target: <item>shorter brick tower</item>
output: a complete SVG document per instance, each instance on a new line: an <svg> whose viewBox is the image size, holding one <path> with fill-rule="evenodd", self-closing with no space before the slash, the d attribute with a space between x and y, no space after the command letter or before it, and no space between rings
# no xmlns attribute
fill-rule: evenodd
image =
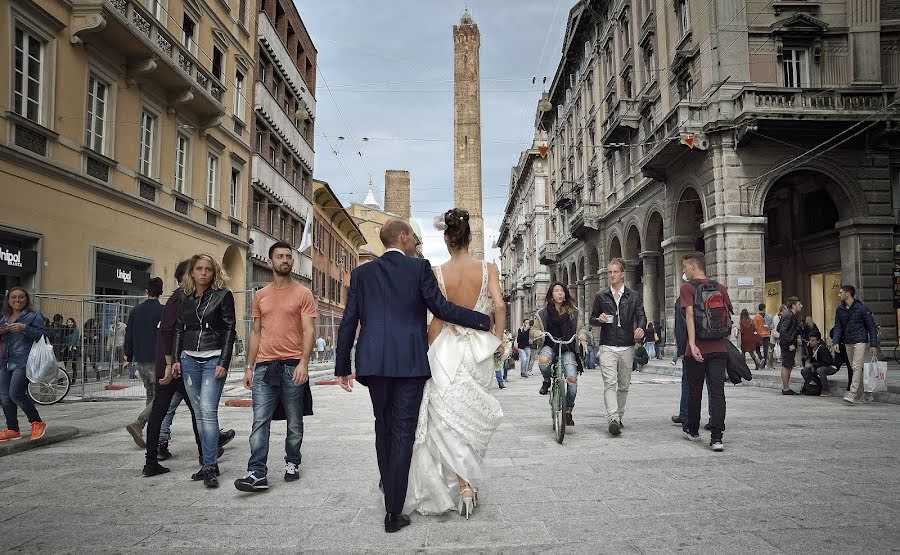
<svg viewBox="0 0 900 555"><path fill-rule="evenodd" d="M410 177L410 173L405 170L385 170L385 211L396 214L407 220L411 217Z"/></svg>

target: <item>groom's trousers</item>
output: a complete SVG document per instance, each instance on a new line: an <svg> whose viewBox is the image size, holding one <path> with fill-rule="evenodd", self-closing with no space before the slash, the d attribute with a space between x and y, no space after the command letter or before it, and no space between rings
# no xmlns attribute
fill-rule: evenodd
<svg viewBox="0 0 900 555"><path fill-rule="evenodd" d="M427 377L412 377L406 378L371 376L365 376L365 384L369 390L375 417L376 447L378 464L384 491L386 513L401 513L405 502L408 480L419 410Z"/></svg>

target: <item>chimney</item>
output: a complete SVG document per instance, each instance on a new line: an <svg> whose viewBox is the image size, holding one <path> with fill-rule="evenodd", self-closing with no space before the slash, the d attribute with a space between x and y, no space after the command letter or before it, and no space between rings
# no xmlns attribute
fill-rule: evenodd
<svg viewBox="0 0 900 555"><path fill-rule="evenodd" d="M385 175L385 204L384 208L386 212L390 212L398 215L404 219L408 220L411 216L410 179L410 173L405 170L386 170Z"/></svg>

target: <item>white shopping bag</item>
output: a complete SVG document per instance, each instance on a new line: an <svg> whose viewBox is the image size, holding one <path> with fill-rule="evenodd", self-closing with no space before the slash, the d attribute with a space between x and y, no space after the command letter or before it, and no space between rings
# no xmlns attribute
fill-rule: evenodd
<svg viewBox="0 0 900 555"><path fill-rule="evenodd" d="M863 376L864 384L864 392L868 393L881 392L887 392L886 378L887 368L887 362L874 360L864 364L864 372Z"/></svg>
<svg viewBox="0 0 900 555"><path fill-rule="evenodd" d="M42 337L32 345L27 362L26 369L26 376L31 383L47 382L54 378L58 372L58 364L55 358L52 345L47 342L45 337Z"/></svg>

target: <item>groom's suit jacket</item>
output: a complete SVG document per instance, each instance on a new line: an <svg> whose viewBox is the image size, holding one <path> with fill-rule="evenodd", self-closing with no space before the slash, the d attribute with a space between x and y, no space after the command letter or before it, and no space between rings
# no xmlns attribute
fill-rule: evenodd
<svg viewBox="0 0 900 555"><path fill-rule="evenodd" d="M338 332L335 375L351 375L351 350L360 323L360 329L355 355L357 379L364 384L367 376L399 377L427 377L431 376L427 353L427 309L442 320L469 328L487 331L491 325L490 319L484 314L459 307L447 301L441 292L429 262L424 259L408 257L397 251L389 251L378 259L358 267L352 272L345 309Z"/></svg>

